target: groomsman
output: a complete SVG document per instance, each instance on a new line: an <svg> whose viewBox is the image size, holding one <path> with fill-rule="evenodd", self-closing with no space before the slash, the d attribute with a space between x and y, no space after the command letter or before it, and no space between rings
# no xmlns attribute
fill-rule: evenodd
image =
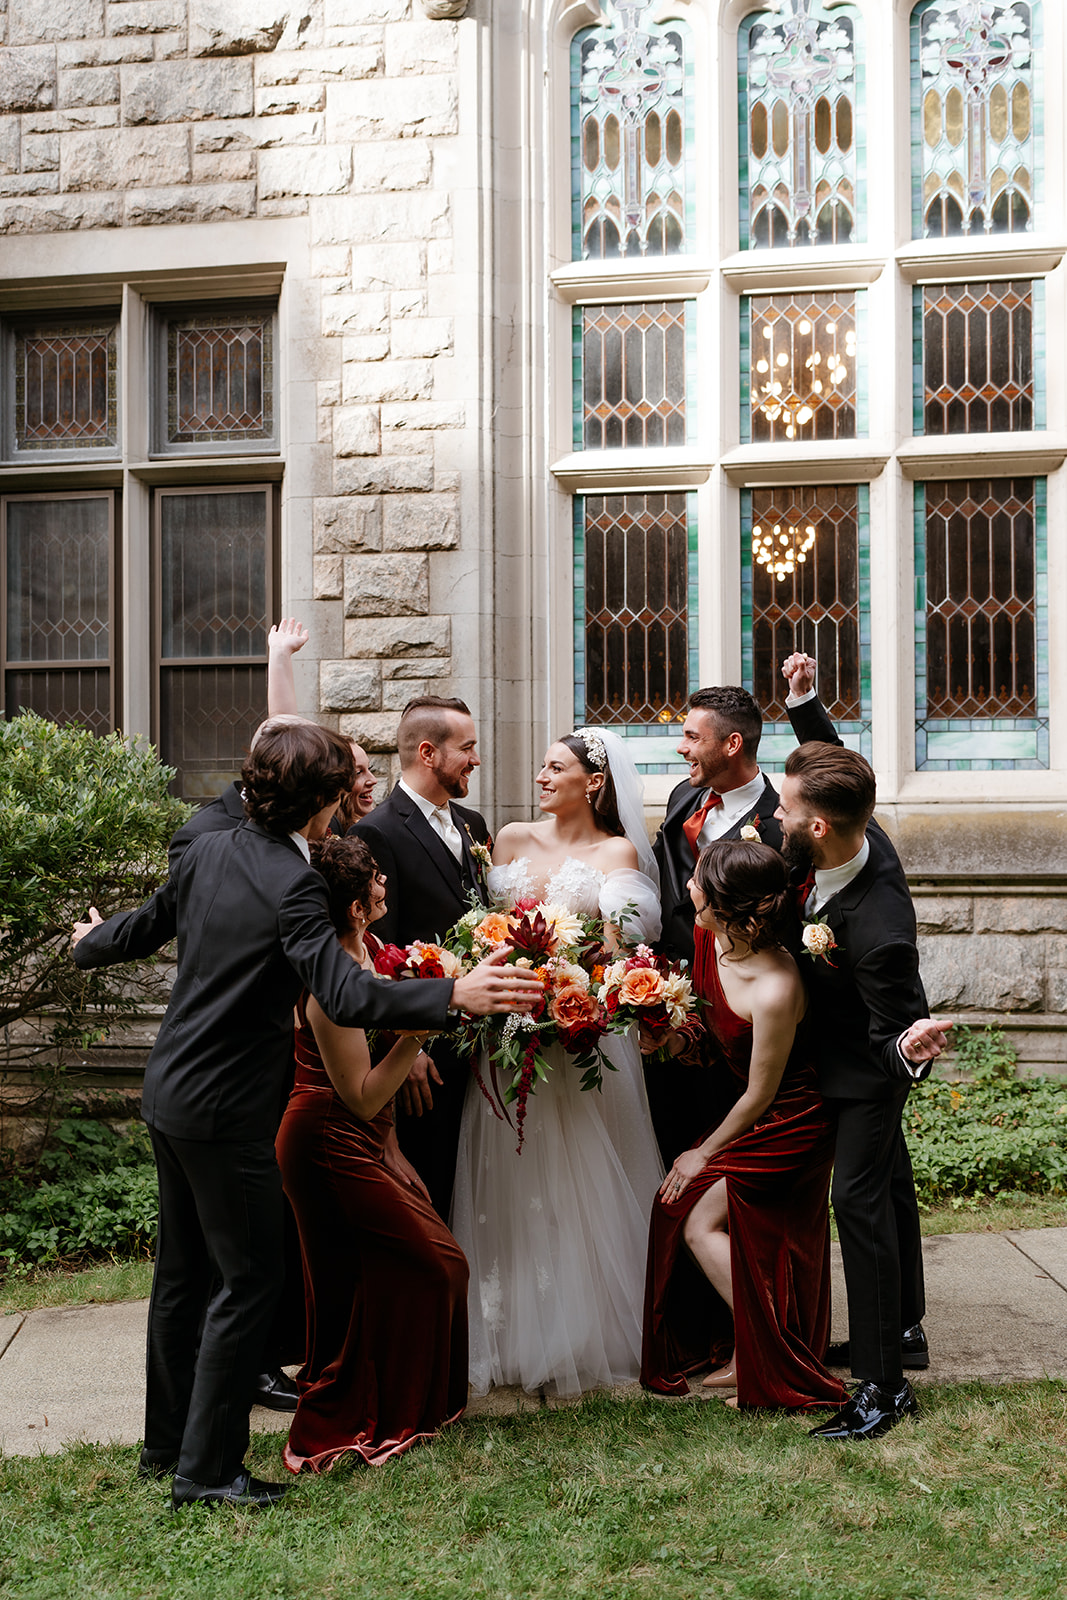
<svg viewBox="0 0 1067 1600"><path fill-rule="evenodd" d="M483 900L487 861L492 842L486 822L477 811L457 803L467 797L471 775L480 764L475 725L468 707L461 699L423 696L407 703L396 735L402 774L391 794L367 817L349 830L365 840L387 880L387 914L373 926L376 937L400 944L439 938L466 912L472 890ZM444 1041L436 1041L430 1055L422 1052L397 1098L397 1135L401 1149L426 1184L433 1204L443 1218L448 1219L455 1173L461 1117L469 1073L468 1064Z"/></svg>
<svg viewBox="0 0 1067 1600"><path fill-rule="evenodd" d="M919 974L915 916L906 878L892 843L873 818L876 776L862 755L843 747L825 710L812 691L815 661L795 654L782 667L792 690L786 706L800 745L787 759L778 814L806 925L821 924L825 932L807 934L800 959L808 991L820 1088L838 1123L831 1196L841 1244L849 1317L848 1359L859 1386L846 1406L812 1436L833 1441L877 1437L918 1408L902 1369L927 1366L929 1358L921 1320L925 1308L920 1230L910 1159L901 1121L912 1083L924 1078L948 1041L944 1024L931 1018Z"/></svg>
<svg viewBox="0 0 1067 1600"><path fill-rule="evenodd" d="M699 689L691 698L678 751L689 764L689 775L673 789L653 848L659 866L662 919L660 949L674 960L694 961L694 910L687 886L700 850L715 838L739 838L743 827L754 826L762 842L781 849L781 830L775 816L779 794L760 769L757 760L763 717L753 697L740 687L722 686ZM652 1119L664 1162L669 1169L677 1155L695 1143L728 1110L715 1086L716 1075L704 1066L676 1062L666 1066L649 1065L645 1074Z"/></svg>

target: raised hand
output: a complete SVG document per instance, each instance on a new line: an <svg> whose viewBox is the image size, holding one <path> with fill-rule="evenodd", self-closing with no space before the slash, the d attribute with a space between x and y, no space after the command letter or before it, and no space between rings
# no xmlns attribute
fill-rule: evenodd
<svg viewBox="0 0 1067 1600"><path fill-rule="evenodd" d="M790 694L797 698L806 694L814 687L816 668L815 659L801 652L795 652L783 661L781 671L789 687Z"/></svg>
<svg viewBox="0 0 1067 1600"><path fill-rule="evenodd" d="M540 980L521 968L504 965L512 951L506 944L487 957L469 973L456 980L452 994L452 1005L477 1016L514 1011L529 1011L543 995L543 987Z"/></svg>
<svg viewBox="0 0 1067 1600"><path fill-rule="evenodd" d="M283 619L271 627L268 634L268 652L276 652L287 655L292 655L299 651L308 641L309 633L297 619Z"/></svg>

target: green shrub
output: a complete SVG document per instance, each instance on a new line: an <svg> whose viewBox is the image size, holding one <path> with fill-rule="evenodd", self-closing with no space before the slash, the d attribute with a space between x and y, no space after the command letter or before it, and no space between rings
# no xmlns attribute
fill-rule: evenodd
<svg viewBox="0 0 1067 1600"><path fill-rule="evenodd" d="M110 1027L164 998L151 962L80 973L70 958L70 929L94 904L104 916L140 904L166 876L166 844L190 810L167 791L174 770L161 764L152 746L113 735L100 739L81 727L61 727L29 713L0 724L0 1069L36 1076L62 1068L71 1055L106 1037Z"/></svg>
<svg viewBox="0 0 1067 1600"><path fill-rule="evenodd" d="M59 1123L33 1169L12 1167L0 1181L0 1262L9 1266L40 1265L86 1257L127 1257L151 1252L159 1219L155 1170L147 1129L137 1122L121 1132L94 1120L72 1116Z"/></svg>
<svg viewBox="0 0 1067 1600"><path fill-rule="evenodd" d="M1022 1079L1015 1076L1016 1055L1000 1029L990 1028L981 1031L959 1028L954 1062L962 1074L947 1081L930 1079L910 1094L905 1121L919 1199L926 1203L972 1199L1012 1192L1020 1194L1067 1194L1067 1082L1049 1077Z"/></svg>

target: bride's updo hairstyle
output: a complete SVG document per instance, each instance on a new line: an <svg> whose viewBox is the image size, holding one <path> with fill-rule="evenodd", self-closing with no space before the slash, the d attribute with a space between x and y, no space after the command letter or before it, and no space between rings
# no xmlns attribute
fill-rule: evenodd
<svg viewBox="0 0 1067 1600"><path fill-rule="evenodd" d="M785 863L778 851L762 843L739 840L714 840L702 850L693 873L693 880L716 919L731 940L741 938L754 954L781 944L789 903L788 875Z"/></svg>
<svg viewBox="0 0 1067 1600"><path fill-rule="evenodd" d="M585 770L591 774L601 774L605 780L592 801L593 819L598 830L617 837L626 835L620 816L614 783L602 742L597 739L595 730L589 730L589 738L581 729L561 738L558 742L574 753Z"/></svg>
<svg viewBox="0 0 1067 1600"><path fill-rule="evenodd" d="M350 930L350 908L355 902L365 919L369 918L371 909L371 889L380 868L364 840L356 836L341 837L331 834L310 845L312 863L326 880L330 918L337 932L344 934Z"/></svg>

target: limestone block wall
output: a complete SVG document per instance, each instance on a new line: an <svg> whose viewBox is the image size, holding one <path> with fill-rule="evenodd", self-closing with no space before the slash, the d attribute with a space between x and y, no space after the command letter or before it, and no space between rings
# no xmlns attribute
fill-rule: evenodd
<svg viewBox="0 0 1067 1600"><path fill-rule="evenodd" d="M306 218L305 280L285 284L299 333L282 359L289 380L314 375L318 441L290 435L283 488L283 543L305 516L309 526L283 555L285 603L308 610L321 660L299 660L301 697L377 753L391 752L399 708L421 689L464 694L480 712L486 475L477 433L483 381L480 288L483 278L477 114L477 18L432 19L412 0L8 0L0 34L0 204L3 234L41 236L41 273L48 273L47 236L84 234L86 262L103 230L160 230L162 266L171 228Z"/></svg>

